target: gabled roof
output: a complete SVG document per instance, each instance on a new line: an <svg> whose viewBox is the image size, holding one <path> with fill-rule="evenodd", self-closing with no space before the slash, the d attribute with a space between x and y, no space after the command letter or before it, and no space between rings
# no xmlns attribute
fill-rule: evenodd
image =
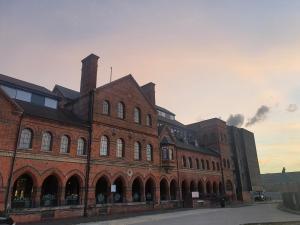
<svg viewBox="0 0 300 225"><path fill-rule="evenodd" d="M164 108L157 105L156 104L156 109L160 111L164 112L171 115L175 116L175 114L168 110Z"/></svg>
<svg viewBox="0 0 300 225"><path fill-rule="evenodd" d="M0 84L7 85L7 86L17 88L22 90L31 92L42 95L57 99L59 97L46 88L41 86L37 85L27 82L11 77L1 74L0 75Z"/></svg>
<svg viewBox="0 0 300 225"><path fill-rule="evenodd" d="M216 156L217 156L220 154L215 151L211 149L205 148L201 146L199 146L197 147L191 144L190 144L183 142L180 141L176 139L176 144L175 142L176 147L183 149L195 151L205 154Z"/></svg>
<svg viewBox="0 0 300 225"><path fill-rule="evenodd" d="M3 91L0 87L0 95L1 95L14 107L20 112L23 112L23 109L13 100L4 92L6 91Z"/></svg>
<svg viewBox="0 0 300 225"><path fill-rule="evenodd" d="M58 90L62 95L65 98L72 100L76 99L80 97L80 92L58 85L55 85L55 86L53 90L54 93L54 90Z"/></svg>
<svg viewBox="0 0 300 225"><path fill-rule="evenodd" d="M24 110L24 114L36 117L41 118L47 119L59 122L73 125L81 127L86 127L88 124L84 121L75 116L73 113L65 109L57 108L59 109L54 109L42 106L37 105L30 103L18 100L13 100Z"/></svg>
<svg viewBox="0 0 300 225"><path fill-rule="evenodd" d="M141 88L137 82L130 73L129 75L127 75L111 82L97 88L96 87L96 91L99 90L107 88L111 86L112 85L114 85L122 82L126 80L129 80L133 82L133 83L137 88L137 89L148 103L152 108L155 112L156 110L155 106L149 101L149 100L142 91Z"/></svg>

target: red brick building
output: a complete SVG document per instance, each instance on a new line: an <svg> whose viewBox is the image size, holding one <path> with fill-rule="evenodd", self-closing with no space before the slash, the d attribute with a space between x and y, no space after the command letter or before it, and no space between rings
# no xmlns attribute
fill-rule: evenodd
<svg viewBox="0 0 300 225"><path fill-rule="evenodd" d="M155 86L152 82L140 87L131 74L100 87L96 87L98 56L92 54L82 60L81 88L79 92L57 85L50 91L46 88L0 74L0 210L9 210L17 221L32 221L50 218L60 218L87 215L96 215L174 207L191 206L191 192L198 192L200 199L211 201L224 194L235 200L236 194L235 164L229 142L226 123L218 119L213 119L189 125L184 125L177 121L173 113L155 104Z"/></svg>

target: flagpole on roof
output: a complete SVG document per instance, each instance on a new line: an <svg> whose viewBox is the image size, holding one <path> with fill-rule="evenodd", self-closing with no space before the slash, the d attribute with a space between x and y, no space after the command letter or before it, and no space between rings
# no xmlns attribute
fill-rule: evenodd
<svg viewBox="0 0 300 225"><path fill-rule="evenodd" d="M110 83L112 80L112 67L110 67Z"/></svg>

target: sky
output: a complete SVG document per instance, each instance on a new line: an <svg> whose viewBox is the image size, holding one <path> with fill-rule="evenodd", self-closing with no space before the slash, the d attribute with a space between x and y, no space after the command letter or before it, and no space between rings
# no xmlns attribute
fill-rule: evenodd
<svg viewBox="0 0 300 225"><path fill-rule="evenodd" d="M98 86L108 83L111 66L114 80L131 73L140 85L150 82L156 83L156 103L176 113L176 119L185 124L216 117L227 121L231 114L234 121L238 121L237 125L254 132L261 172L280 172L284 166L287 171L300 171L300 88L300 1L296 0L224 0L220 1L214 0L143 0L28 0L24 1L8 0L0 0L0 73L44 86L52 90L56 83L79 91L81 67L81 59L92 53L99 55L98 76Z"/></svg>

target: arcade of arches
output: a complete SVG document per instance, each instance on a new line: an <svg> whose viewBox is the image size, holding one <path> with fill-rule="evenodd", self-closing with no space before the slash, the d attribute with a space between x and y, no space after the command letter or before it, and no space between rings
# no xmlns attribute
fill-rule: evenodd
<svg viewBox="0 0 300 225"><path fill-rule="evenodd" d="M170 181L166 178L162 178L157 184L154 178L150 177L145 180L138 176L133 179L132 182L127 182L121 175L112 181L106 176L104 175L97 179L94 189L95 204L117 203L136 202L153 202L175 200L184 199L190 192L199 192L200 198L218 195L222 193L222 183L208 180L205 182L201 180L197 182L193 180L192 181L182 180L180 190L176 179L171 179ZM82 177L76 174L68 178L64 184L57 174L51 174L45 177L39 188L35 179L36 179L31 173L24 173L17 178L13 184L11 195L12 208L26 208L43 206L44 207L51 207L61 205L80 205L84 203L82 198L84 190ZM226 183L226 188L229 192L233 190L232 182L228 180ZM114 185L114 190L111 189Z"/></svg>

